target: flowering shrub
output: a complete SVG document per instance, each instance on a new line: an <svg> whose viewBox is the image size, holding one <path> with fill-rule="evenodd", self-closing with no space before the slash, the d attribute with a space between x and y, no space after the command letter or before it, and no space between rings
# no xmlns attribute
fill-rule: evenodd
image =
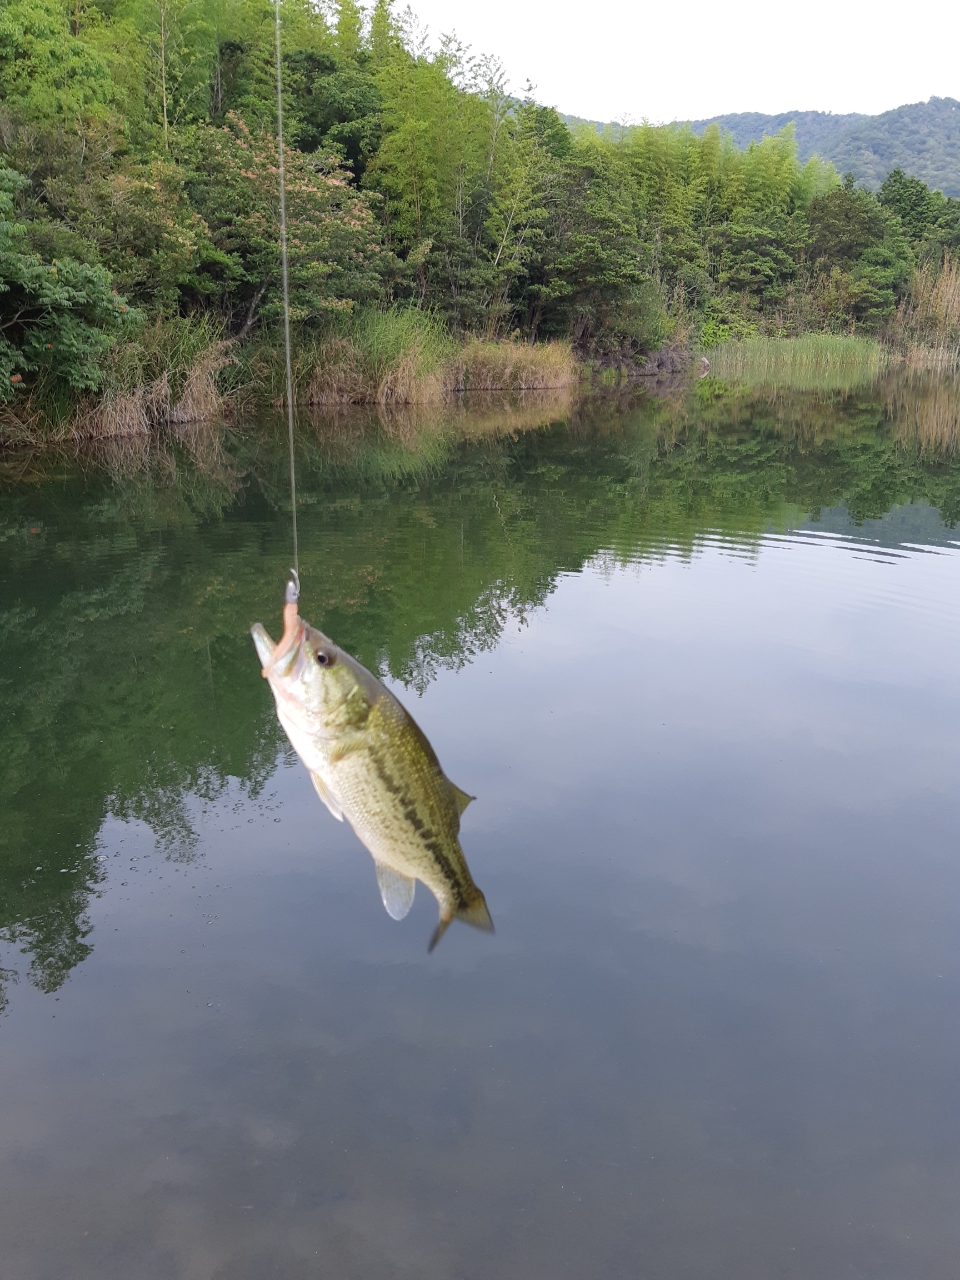
<svg viewBox="0 0 960 1280"><path fill-rule="evenodd" d="M183 158L188 168L187 185L192 204L205 221L208 241L193 281L196 290L241 316L255 302L266 317L279 315L282 307L277 143L272 134L252 132L241 118L231 114L225 127L198 126L187 133ZM292 319L303 323L378 295L380 288L380 232L372 208L372 197L347 184L347 175L335 161L309 156L290 148L285 155L285 178Z"/></svg>

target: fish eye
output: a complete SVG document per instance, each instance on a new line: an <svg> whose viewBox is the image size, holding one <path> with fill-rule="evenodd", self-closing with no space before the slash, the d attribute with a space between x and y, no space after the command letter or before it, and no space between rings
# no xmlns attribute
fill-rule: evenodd
<svg viewBox="0 0 960 1280"><path fill-rule="evenodd" d="M315 655L317 663L321 666L329 666L333 665L334 657L320 650L318 650Z"/></svg>

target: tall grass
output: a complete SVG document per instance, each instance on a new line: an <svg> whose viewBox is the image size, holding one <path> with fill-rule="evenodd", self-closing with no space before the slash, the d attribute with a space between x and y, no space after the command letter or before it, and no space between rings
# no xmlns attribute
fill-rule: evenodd
<svg viewBox="0 0 960 1280"><path fill-rule="evenodd" d="M202 421L221 415L226 405L227 382L223 372L235 363L232 343L224 338L222 327L208 318L160 318L127 331L103 359L101 387L75 401L41 379L25 402L0 406L0 442L7 444L121 439L152 435L159 427Z"/></svg>
<svg viewBox="0 0 960 1280"><path fill-rule="evenodd" d="M181 424L211 418L223 412L224 394L219 374L231 361L231 343L225 340L220 326L203 316L196 318L169 318L146 324L136 333L127 335L110 353L101 390L81 405L70 427L70 435L91 439L145 435L168 423Z"/></svg>
<svg viewBox="0 0 960 1280"><path fill-rule="evenodd" d="M126 335L106 357L100 390L54 414L40 387L32 398L13 407L0 407L0 441L10 443L127 440L222 417L227 412L283 404L285 395L284 353L277 333L266 332L244 347L225 337L222 327L207 317L157 319ZM463 392L544 391L578 383L580 368L568 344L553 342L531 346L507 341L455 340L438 317L412 307L370 308L340 314L322 332L295 335L293 361L295 401L300 406L440 404Z"/></svg>
<svg viewBox="0 0 960 1280"><path fill-rule="evenodd" d="M932 262L921 264L914 276L909 293L900 304L892 332L893 339L904 352L908 365L912 368L954 367L960 364L960 259L946 252L939 268Z"/></svg>
<svg viewBox="0 0 960 1280"><path fill-rule="evenodd" d="M889 366L892 356L879 342L863 338L812 334L792 339L756 338L726 343L707 352L711 375L723 381L750 389L792 389L804 391L846 391L870 384Z"/></svg>
<svg viewBox="0 0 960 1280"><path fill-rule="evenodd" d="M579 367L568 344L546 343L533 346L506 341L454 340L437 317L413 308L394 307L387 309L364 308L343 317L325 333L296 339L294 355L294 394L298 404L318 407L345 404L379 405L433 403L462 392L541 390L569 385L579 380ZM269 387L273 403L283 403L282 350L274 344L250 352L251 386Z"/></svg>
<svg viewBox="0 0 960 1280"><path fill-rule="evenodd" d="M300 343L295 356L295 395L299 403L311 405L354 403L387 404L434 398L441 390L443 368L455 346L440 321L430 313L409 308L396 307L388 309L365 308L347 316L332 332Z"/></svg>
<svg viewBox="0 0 960 1280"><path fill-rule="evenodd" d="M495 342L474 340L457 349L444 367L444 387L449 392L476 392L546 390L570 386L580 379L580 368L568 343L546 342L532 346L508 341Z"/></svg>

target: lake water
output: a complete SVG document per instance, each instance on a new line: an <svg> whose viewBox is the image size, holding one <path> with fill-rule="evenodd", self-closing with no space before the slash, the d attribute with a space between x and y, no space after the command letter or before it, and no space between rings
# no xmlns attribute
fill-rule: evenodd
<svg viewBox="0 0 960 1280"><path fill-rule="evenodd" d="M247 630L255 619L277 632L291 539L283 438L275 423L184 437L174 449L77 460L7 457L0 496L0 749L3 759L0 947L6 1008L0 1024L0 1231L3 1280L583 1280L592 1277L656 1280L948 1280L960 1270L960 471L956 427L920 395L727 396L705 387L667 397L483 406L436 422L355 415L300 425L301 613L383 676L417 718L452 780L479 798L464 814L462 844L497 926L492 937L455 924L429 956L437 905L423 886L403 923L384 913L369 854L322 806L282 735Z"/></svg>

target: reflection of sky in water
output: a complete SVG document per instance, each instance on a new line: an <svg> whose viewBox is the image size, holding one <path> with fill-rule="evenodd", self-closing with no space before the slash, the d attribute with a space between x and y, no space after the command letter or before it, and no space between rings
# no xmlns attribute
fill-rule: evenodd
<svg viewBox="0 0 960 1280"><path fill-rule="evenodd" d="M603 561L561 578L546 606L459 672L442 670L420 700L397 688L430 737L449 776L480 798L464 815L463 845L498 927L493 939L455 925L432 958L424 954L436 907L425 892L401 925L383 913L369 855L322 809L302 768L281 766L256 801L236 788L192 810L202 856L192 864L163 862L146 827L108 820L101 833L110 887L90 908L96 948L54 1000L22 984L4 1023L0 1223L11 1277L260 1280L264 1275L464 1280L658 1276L668 1280L866 1275L884 1280L948 1275L960 1249L957 1080L960 908L957 813L960 559L952 549L881 556L844 538L776 536L759 548L708 539L696 555L617 567Z"/></svg>

